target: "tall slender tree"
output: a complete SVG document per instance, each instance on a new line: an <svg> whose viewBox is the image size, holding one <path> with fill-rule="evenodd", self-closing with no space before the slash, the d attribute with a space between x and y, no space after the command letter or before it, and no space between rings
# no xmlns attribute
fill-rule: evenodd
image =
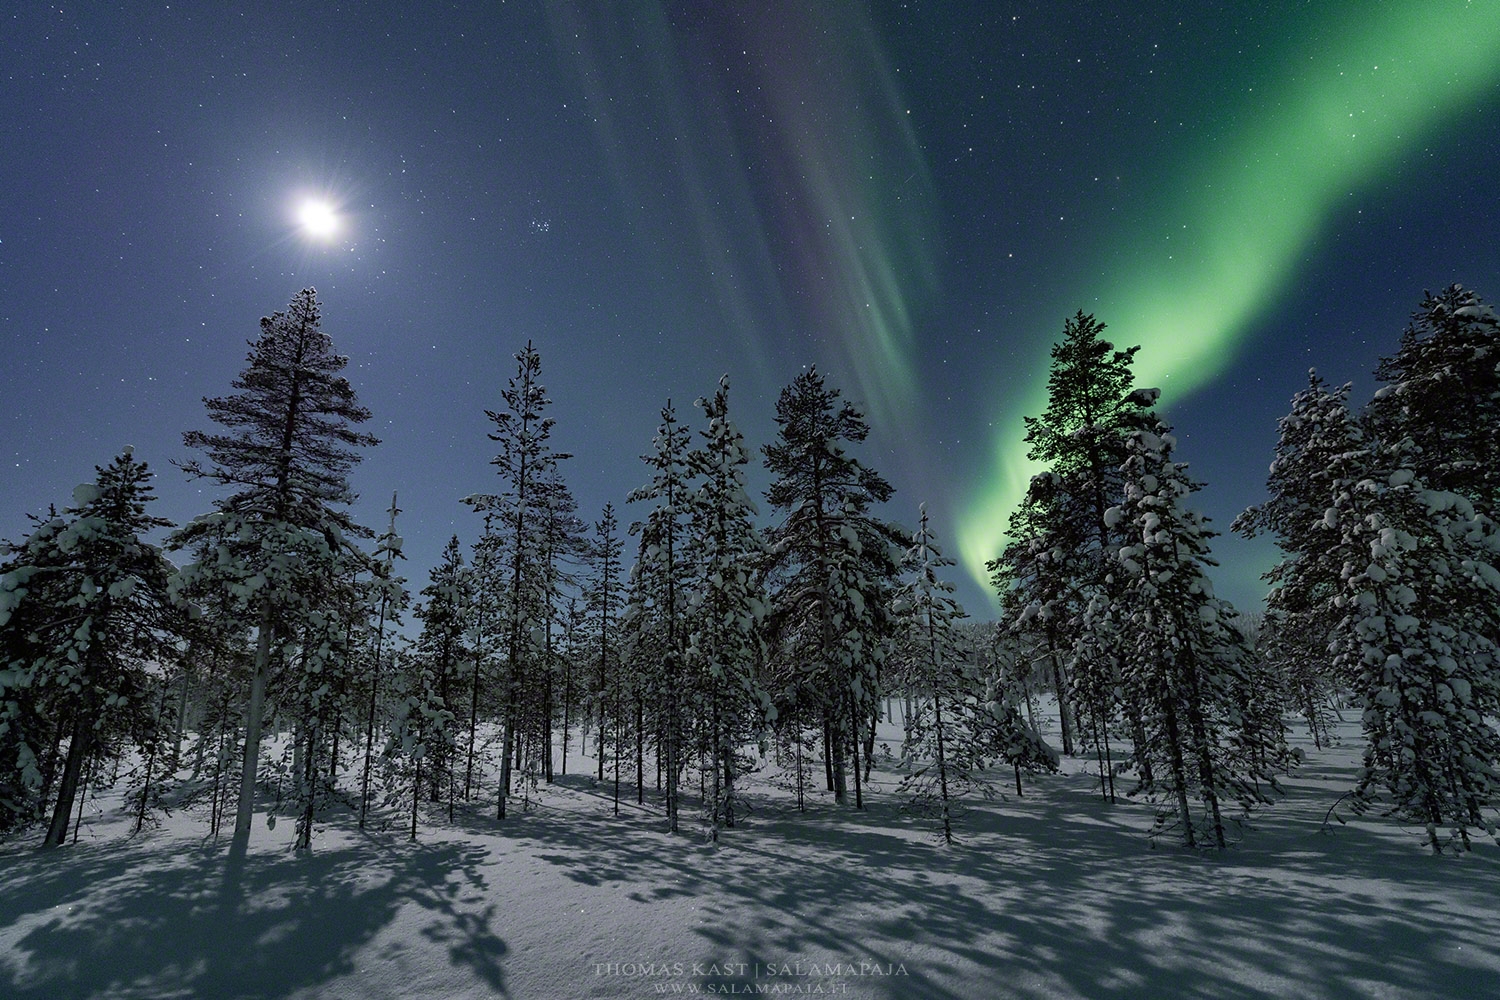
<svg viewBox="0 0 1500 1000"><path fill-rule="evenodd" d="M466 642L472 599L472 582L466 570L458 537L454 534L445 547L441 562L429 572L429 584L421 590L422 601L413 612L422 624L413 655L426 659L433 674L438 698L449 713L445 738L431 743L428 766L429 798L436 803L446 792L451 817L456 781L456 705L468 699L460 689L462 665L471 658Z"/></svg>
<svg viewBox="0 0 1500 1000"><path fill-rule="evenodd" d="M856 808L863 808L859 758L861 735L879 691L879 670L886 651L891 589L898 571L897 559L906 546L902 531L877 517L872 508L889 500L895 491L883 477L848 454L845 446L863 441L870 431L862 413L812 368L783 389L777 404L778 439L763 448L767 467L774 477L765 497L783 519L769 530L767 570L776 585L772 598L774 630L782 637L784 667L804 676L780 686L817 697L823 720L829 779L838 803L847 800L847 759L852 755Z"/></svg>
<svg viewBox="0 0 1500 1000"><path fill-rule="evenodd" d="M1046 464L1048 470L1032 478L1026 498L1010 520L1010 544L991 566L1012 628L1037 630L1051 660L1065 753L1072 753L1079 728L1090 735L1101 758L1108 752L1109 720L1118 707L1112 699L1121 665L1116 645L1070 641L1087 636L1081 622L1091 603L1110 587L1110 555L1118 546L1103 518L1106 510L1120 501L1127 440L1132 431L1147 425L1158 394L1155 389L1134 389L1132 367L1138 347L1120 350L1102 336L1106 325L1080 311L1065 322L1063 337L1052 349L1047 406L1042 414L1024 419L1029 460ZM1128 719L1137 743L1143 735L1139 719ZM1149 760L1137 763L1149 777Z"/></svg>
<svg viewBox="0 0 1500 1000"><path fill-rule="evenodd" d="M1214 534L1186 499L1200 487L1174 457L1175 439L1160 421L1153 429L1136 431L1128 439L1123 501L1106 512L1106 524L1120 528L1125 542L1114 554L1113 569L1123 585L1109 597L1110 609L1124 641L1121 698L1132 718L1140 720L1136 756L1154 762L1148 773L1143 770L1142 791L1174 802L1177 823L1187 846L1197 846L1206 834L1216 847L1225 847L1224 804L1235 800L1246 808L1267 799L1262 784L1275 781L1272 769L1287 762L1279 717L1262 726L1249 703L1252 693L1247 668L1253 654L1243 633L1233 626L1233 608L1215 598L1206 568L1213 565L1207 542Z"/></svg>
<svg viewBox="0 0 1500 1000"><path fill-rule="evenodd" d="M376 613L376 627L369 679L369 695L366 720L366 736L358 824L364 830L368 810L377 716L381 694L381 680L387 625L399 623L399 612L405 607L408 598L403 579L395 575L394 566L396 558L404 558L401 539L396 533L396 519L400 511L397 505L397 496L394 492L388 512L388 529L379 538L373 561L375 576L373 584Z"/></svg>
<svg viewBox="0 0 1500 1000"><path fill-rule="evenodd" d="M223 432L189 431L183 441L206 456L181 463L188 475L217 483L233 491L215 502L215 512L196 519L173 535L174 548L191 548L203 541L212 557L184 568L185 582L209 578L255 610L257 642L245 712L245 742L231 858L244 858L253 814L267 684L278 627L285 628L301 612L311 583L336 575L343 560L361 558L349 537L368 537L371 532L355 523L346 508L356 499L346 480L364 448L379 442L354 428L371 417L342 373L349 359L334 353L331 339L322 331L320 305L311 287L295 295L287 309L262 320L260 336L252 342L247 367L232 384L235 395L204 399L210 418Z"/></svg>
<svg viewBox="0 0 1500 1000"><path fill-rule="evenodd" d="M908 577L897 596L898 642L913 668L910 674L916 711L907 726L908 738L903 744L903 763L909 769L902 788L912 794L914 803L925 810L930 806L937 812L944 843L953 844L954 812L952 803L969 779L970 768L978 763L973 753L977 743L972 732L964 733L960 706L971 693L971 680L959 650L955 625L966 615L953 596L954 586L938 574L954 563L939 551L924 503L920 508L919 526L901 564Z"/></svg>
<svg viewBox="0 0 1500 1000"><path fill-rule="evenodd" d="M709 424L701 433L702 444L688 454L687 465L701 480L690 501L693 532L690 553L697 581L688 653L702 679L707 720L707 742L713 775L708 807L711 835L716 841L721 826L735 826L735 746L764 718L774 719L774 709L757 673L766 656L762 635L767 602L755 570L765 560L765 547L753 523L756 510L746 488L747 449L729 414L729 379L723 376L713 397L696 400Z"/></svg>
<svg viewBox="0 0 1500 1000"><path fill-rule="evenodd" d="M686 463L689 432L677 419L670 399L663 408L652 451L641 458L651 470L650 482L630 493L629 502L654 502L645 518L632 524L630 531L641 538L640 554L635 569L641 629L649 638L637 648L642 653L652 652L649 685L656 698L659 761L666 771L665 801L669 830L675 834L679 828L679 785L683 763L684 729L684 656L687 638L685 581L689 565L685 542L689 504L689 473Z"/></svg>
<svg viewBox="0 0 1500 1000"><path fill-rule="evenodd" d="M466 501L479 510L496 512L505 532L505 627L506 661L502 690L504 732L497 814L503 820L512 782L512 763L516 754L518 731L524 712L522 698L526 674L537 665L538 655L529 624L542 621L549 601L550 580L547 564L547 492L543 485L554 477L558 463L570 456L552 449L550 438L555 421L544 413L550 401L541 382L541 356L530 342L514 356L518 367L502 393L505 409L485 412L494 425L489 438L500 445L500 453L491 461L504 484L500 493L468 497Z"/></svg>
<svg viewBox="0 0 1500 1000"><path fill-rule="evenodd" d="M595 536L589 553L592 569L587 592L588 610L593 623L595 650L589 658L595 667L592 688L593 709L596 727L597 780L603 781L605 776L607 725L615 726L615 772L618 784L619 733L622 722L621 686L619 682L618 633L624 598L620 574L623 543L619 536L619 526L612 504L606 503L595 526ZM616 813L618 809L618 786L616 790Z"/></svg>

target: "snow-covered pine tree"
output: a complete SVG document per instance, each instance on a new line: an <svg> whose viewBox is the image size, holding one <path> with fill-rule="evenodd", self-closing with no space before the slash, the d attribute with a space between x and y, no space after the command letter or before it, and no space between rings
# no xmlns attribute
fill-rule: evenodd
<svg viewBox="0 0 1500 1000"><path fill-rule="evenodd" d="M594 669L591 695L596 731L597 780L604 781L608 742L611 732L616 735L614 753L615 811L618 815L619 769L619 748L618 733L622 730L624 706L617 648L619 621L624 605L623 585L619 577L623 542L619 536L619 524L612 504L606 503L595 526L595 535L589 553L591 569L586 597L594 646L593 654L588 658Z"/></svg>
<svg viewBox="0 0 1500 1000"><path fill-rule="evenodd" d="M182 726L193 731L190 790L184 804L206 797L208 804L210 834L216 841L223 816L231 751L240 731L243 718L243 691L248 688L253 660L253 613L226 591L200 578L195 586L176 588L176 598L194 611L187 620L185 657L198 679ZM217 547L201 541L190 562L209 560Z"/></svg>
<svg viewBox="0 0 1500 1000"><path fill-rule="evenodd" d="M1176 440L1159 421L1153 429L1133 432L1127 440L1123 503L1106 511L1106 524L1121 531L1127 543L1118 550L1112 572L1119 584L1109 602L1126 642L1121 676L1123 702L1140 722L1144 740L1135 753L1152 761L1149 779L1143 775L1141 791L1174 803L1177 823L1187 846L1197 846L1205 832L1218 848L1226 845L1222 806L1235 799L1246 809L1267 799L1260 783L1275 783L1268 766L1286 761L1278 725L1249 724L1246 716L1248 641L1232 623L1233 608L1214 597L1205 567L1213 565L1207 541L1214 534L1186 501L1199 487L1172 455ZM1170 826L1168 810L1158 818L1157 832ZM1195 811L1190 800L1197 798L1202 812Z"/></svg>
<svg viewBox="0 0 1500 1000"><path fill-rule="evenodd" d="M463 798L469 802L476 791L476 758L479 720L487 707L481 703L483 694L490 691L496 672L493 661L497 647L503 641L505 612L502 591L503 550L500 536L493 530L496 517L494 510L484 509L484 531L474 544L470 567L467 573L471 603L466 620L469 627L468 644L472 652L465 681L466 727Z"/></svg>
<svg viewBox="0 0 1500 1000"><path fill-rule="evenodd" d="M1464 496L1427 487L1412 468L1427 457L1405 441L1381 455L1366 454L1363 475L1338 494L1322 522L1342 566L1337 606L1343 615L1336 634L1336 660L1361 698L1367 747L1354 794L1356 812L1385 801L1390 812L1423 825L1429 846L1436 852L1453 843L1468 850L1470 828L1495 836L1500 795L1500 652L1493 637L1500 631L1500 530Z"/></svg>
<svg viewBox="0 0 1500 1000"><path fill-rule="evenodd" d="M181 576L186 586L209 580L255 611L257 643L245 713L245 743L231 859L245 857L254 805L267 680L278 629L283 637L306 608L308 590L317 582L337 575L343 562L357 556L346 536L367 537L371 533L354 522L345 508L355 499L346 477L361 456L356 449L377 444L377 439L354 428L371 417L342 373L349 359L334 353L331 339L321 329L320 306L313 288L297 293L285 311L261 320L261 335L252 342L247 367L233 383L236 395L204 399L210 418L224 433L189 431L184 444L205 453L207 464L197 458L181 464L188 475L219 483L234 492L215 502L215 512L199 517L173 535L173 548L194 548L206 542L209 557L186 566Z"/></svg>
<svg viewBox="0 0 1500 1000"><path fill-rule="evenodd" d="M757 511L747 492L745 471L749 458L742 436L729 416L727 374L721 378L714 396L696 400L709 424L701 433L702 445L687 455L687 466L701 481L689 500L692 530L689 554L697 579L688 654L705 683L708 715L708 742L713 770L712 791L708 804L711 838L717 840L720 826L735 826L735 748L758 728L764 718L775 719L769 695L761 687L758 671L766 656L761 628L766 612L765 596L756 570L764 561L765 547L752 521Z"/></svg>
<svg viewBox="0 0 1500 1000"><path fill-rule="evenodd" d="M765 497L784 519L768 531L768 572L773 583L771 626L781 642L777 657L783 674L778 687L816 700L815 710L822 718L829 783L839 803L846 801L847 763L852 756L856 807L863 808L860 767L860 738L879 696L879 675L889 629L889 595L898 572L897 561L907 542L901 531L878 518L871 508L890 499L895 491L883 477L847 453L845 446L863 441L870 430L862 414L813 367L782 390L777 403L778 439L763 447L767 468L775 477Z"/></svg>
<svg viewBox="0 0 1500 1000"><path fill-rule="evenodd" d="M636 555L628 573L618 631L619 666L616 672L615 692L624 694L630 704L623 715L618 717L611 744L617 771L627 743L632 741L634 750L636 798L638 806L644 804L645 753L648 729L646 707L657 691L666 635L653 607L653 589L647 571L648 543L645 531L638 533ZM661 748L659 742L656 748L658 776L660 772Z"/></svg>
<svg viewBox="0 0 1500 1000"><path fill-rule="evenodd" d="M1265 644L1293 687L1298 710L1317 719L1320 693L1338 686L1328 645L1340 616L1333 603L1341 587L1341 558L1330 546L1324 518L1337 496L1352 486L1369 444L1348 406L1349 384L1333 389L1314 371L1309 372L1308 386L1293 396L1289 413L1278 421L1279 439L1267 479L1268 501L1247 508L1233 522L1233 530L1248 537L1269 532L1281 551L1281 557L1264 577L1271 585Z"/></svg>
<svg viewBox="0 0 1500 1000"><path fill-rule="evenodd" d="M0 646L7 658L0 676L0 737L19 776L5 781L31 798L42 786L36 751L49 736L68 744L51 821L43 842L46 847L62 845L86 764L123 752L122 737L139 745L152 738L151 671L174 659L179 617L168 590L175 571L158 547L142 536L171 523L146 512L153 495L148 468L127 449L106 467L96 467L97 479L74 490L73 503L63 515L40 519L31 534L19 544L4 546L5 572L0 578Z"/></svg>
<svg viewBox="0 0 1500 1000"><path fill-rule="evenodd" d="M1022 775L1055 772L1059 769L1060 757L1030 719L1023 715L1024 692L1020 691L1014 679L996 671L986 679L977 700L964 706L972 718L969 722L975 741L974 755L979 759L1003 762L1012 768L1017 796L1023 795Z"/></svg>
<svg viewBox="0 0 1500 1000"><path fill-rule="evenodd" d="M1013 627L1040 629L1048 645L1069 645L1083 634L1083 618L1097 592L1104 589L1110 555L1117 547L1103 516L1122 496L1121 469L1130 432L1149 424L1157 390L1134 390L1132 366L1138 347L1120 350L1102 336L1106 325L1081 311L1065 321L1063 339L1052 347L1047 409L1039 416L1024 418L1028 459L1045 464L1049 472L1032 478L1025 501L1011 519L1008 546L992 566ZM1119 666L1114 648L1093 643L1069 650L1070 678L1059 668L1054 683L1063 727L1063 752L1071 754L1079 715L1093 722L1081 727L1106 741L1108 719L1116 707L1108 700ZM1083 697L1085 704L1074 706L1070 693ZM1132 729L1138 737L1138 720L1130 719Z"/></svg>
<svg viewBox="0 0 1500 1000"><path fill-rule="evenodd" d="M1333 704L1337 691L1329 646L1332 636L1332 628L1326 614L1298 614L1273 606L1267 611L1256 646L1259 655L1274 674L1273 689L1280 694L1286 709L1300 715L1306 723L1315 748L1320 749L1332 744L1337 716ZM1331 602L1319 611L1334 609Z"/></svg>
<svg viewBox="0 0 1500 1000"><path fill-rule="evenodd" d="M472 655L465 642L472 605L472 581L466 570L459 538L454 534L444 548L441 561L429 571L429 583L419 592L422 599L413 612L422 625L412 655L426 660L433 677L438 698L450 713L442 740L429 741L427 772L429 801L436 803L446 797L451 821L456 789L458 731L455 708L468 699L462 685L464 664L471 662Z"/></svg>
<svg viewBox="0 0 1500 1000"><path fill-rule="evenodd" d="M686 464L690 433L677 419L669 399L653 442L653 451L641 457L652 471L649 483L629 493L628 502L655 501L644 520L632 523L629 533L640 536L640 554L632 572L638 605L639 626L646 640L637 647L640 653L654 652L654 656L637 661L649 672L642 679L656 704L659 762L665 769L667 815L670 832L677 833L679 821L678 787L684 762L683 749L689 742L686 732L684 662L687 638L685 614L688 603L687 581L689 568L687 548L690 473Z"/></svg>
<svg viewBox="0 0 1500 1000"><path fill-rule="evenodd" d="M293 849L300 851L311 850L314 823L320 810L334 794L337 777L337 748L343 720L359 711L351 696L366 658L360 655L368 619L364 588L350 571L345 578L331 582L335 592L322 594L316 605L301 618L297 638L281 648L282 654L295 664L295 670L283 670L268 691L281 716L293 723L290 782L297 822Z"/></svg>
<svg viewBox="0 0 1500 1000"><path fill-rule="evenodd" d="M575 710L586 700L582 696L587 689L581 683L587 676L586 668L591 658L594 646L588 629L589 621L586 602L579 593L574 592L566 597L561 624L563 630L559 653L561 676L562 741L559 756L562 776L566 776L569 756L572 745L572 727L578 714ZM580 536L579 540L583 547L581 554L586 564L592 541L588 536ZM586 586L587 581L581 578L580 585Z"/></svg>
<svg viewBox="0 0 1500 1000"><path fill-rule="evenodd" d="M424 780L431 782L424 769L430 769L435 761L451 755L455 719L441 694L443 659L426 652L407 648L392 656L391 696L392 719L384 755L391 765L391 798L404 798L409 811L409 841L417 840L420 804Z"/></svg>
<svg viewBox="0 0 1500 1000"><path fill-rule="evenodd" d="M1404 460L1429 489L1460 493L1491 521L1500 520L1500 405L1500 316L1474 292L1455 283L1435 295L1428 293L1403 334L1397 354L1381 361L1374 374L1384 384L1368 405L1364 414L1374 437L1388 448L1407 438L1411 443Z"/></svg>
<svg viewBox="0 0 1500 1000"><path fill-rule="evenodd" d="M503 821L512 783L512 766L524 713L523 696L528 676L538 665L538 645L531 625L544 621L551 594L546 558L547 542L546 490L540 485L553 477L559 462L571 456L553 450L549 440L555 421L544 414L550 401L541 382L541 357L529 340L524 349L516 354L517 370L502 393L505 409L485 412L495 426L489 437L502 447L492 462L504 484L501 493L465 498L476 510L495 513L502 527L505 555L503 603L506 660L502 690L504 732L497 814Z"/></svg>
<svg viewBox="0 0 1500 1000"><path fill-rule="evenodd" d="M1067 515L1060 494L1062 479L1055 472L1045 471L1034 476L1020 505L1010 518L1010 539L1001 556L986 565L1000 600L1003 626L1015 639L1031 648L1044 665L1044 672L1057 701L1063 752L1070 755L1075 751L1075 730L1081 726L1085 732L1100 732L1100 712L1112 709L1112 700L1093 688L1085 688L1081 698L1072 698L1073 688L1083 681L1096 680L1098 673L1070 682L1065 668L1071 657L1070 620L1075 617L1080 591L1067 562L1068 550L1061 544L1065 534L1061 521ZM1095 739L1094 744L1101 756L1108 741ZM1086 717L1080 720L1077 701Z"/></svg>
<svg viewBox="0 0 1500 1000"><path fill-rule="evenodd" d="M376 624L368 683L369 687L365 731L365 742L358 823L360 830L365 828L370 795L370 785L378 712L380 705L383 664L387 654L386 646L387 628L400 625L400 614L410 601L404 586L405 580L394 573L395 560L404 557L401 537L396 534L396 519L400 511L397 505L397 494L393 492L388 514L388 528L380 536L371 561L373 573L372 592Z"/></svg>
<svg viewBox="0 0 1500 1000"><path fill-rule="evenodd" d="M959 649L955 625L966 615L954 597L954 584L938 576L943 568L955 565L938 548L924 503L920 509L919 527L902 559L904 582L896 592L893 608L898 648L908 667L907 680L913 687L914 714L907 722L907 739L903 742L902 765L907 772L900 785L912 808L925 813L936 813L944 843L953 844L954 801L969 789L972 772L982 766L975 735L970 726L972 715L965 712L965 703L974 696L975 681Z"/></svg>
<svg viewBox="0 0 1500 1000"><path fill-rule="evenodd" d="M560 709L566 715L566 705L563 699L565 661L558 648L559 629L565 628L568 595L576 594L578 585L576 569L586 550L585 524L577 515L578 503L556 472L538 482L540 527L543 542L542 563L544 582L542 655L536 675L537 687L529 701L533 704L529 759L548 783L554 779L553 752L553 727Z"/></svg>

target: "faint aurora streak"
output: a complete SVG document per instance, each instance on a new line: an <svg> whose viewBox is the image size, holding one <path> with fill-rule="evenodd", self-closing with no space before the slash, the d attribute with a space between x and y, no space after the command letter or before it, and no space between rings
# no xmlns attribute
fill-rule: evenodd
<svg viewBox="0 0 1500 1000"><path fill-rule="evenodd" d="M725 331L694 331L712 336L731 331L745 350L763 362L768 349L799 358L810 344L852 378L852 391L876 424L908 418L921 407L912 343L917 315L937 290L935 192L909 113L868 12L861 4L787 4L771 15L734 4L687 6L642 3L626 5L559 4L549 8L555 44L582 84L597 138L610 166L629 225L652 253L668 248L663 268L697 271L714 293Z"/></svg>

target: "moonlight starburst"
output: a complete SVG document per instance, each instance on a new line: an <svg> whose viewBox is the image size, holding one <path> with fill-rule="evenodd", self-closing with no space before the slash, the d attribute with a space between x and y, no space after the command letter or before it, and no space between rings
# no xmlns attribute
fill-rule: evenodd
<svg viewBox="0 0 1500 1000"><path fill-rule="evenodd" d="M341 220L334 206L326 201L318 199L305 199L297 208L296 219L304 234L311 239L326 242L336 237L341 228Z"/></svg>

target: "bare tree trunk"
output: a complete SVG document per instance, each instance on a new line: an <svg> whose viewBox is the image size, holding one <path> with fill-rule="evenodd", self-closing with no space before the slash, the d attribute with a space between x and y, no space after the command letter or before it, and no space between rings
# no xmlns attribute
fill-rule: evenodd
<svg viewBox="0 0 1500 1000"><path fill-rule="evenodd" d="M306 727L304 758L304 764L301 774L302 811L298 824L294 849L298 851L309 851L311 846L311 835L315 819L318 776L317 772L318 742L321 737L315 719L313 723Z"/></svg>
<svg viewBox="0 0 1500 1000"><path fill-rule="evenodd" d="M418 814L418 807L420 795L422 771L421 766L422 757L417 757L414 763L415 769L413 781L413 787L410 820L410 832L409 841L415 842L417 838Z"/></svg>
<svg viewBox="0 0 1500 1000"><path fill-rule="evenodd" d="M1181 732L1177 716L1175 700L1169 695L1164 704L1170 766L1175 787L1174 791L1187 846L1196 847L1196 841L1192 820L1187 789L1186 767L1182 751Z"/></svg>
<svg viewBox="0 0 1500 1000"><path fill-rule="evenodd" d="M43 848L57 847L66 842L73 806L78 794L84 765L93 745L93 727L90 713L81 706L74 713L68 750L59 786L57 799L48 831L42 844Z"/></svg>
<svg viewBox="0 0 1500 1000"><path fill-rule="evenodd" d="M365 755L361 783L361 793L358 826L362 831L365 827L369 800L369 789L373 758L373 742L382 668L383 640L388 597L382 594L379 614L372 675L372 682L367 718ZM392 533L394 530L394 513L392 519ZM389 561L387 567L388 574L390 569Z"/></svg>
<svg viewBox="0 0 1500 1000"><path fill-rule="evenodd" d="M174 772L181 767L181 748L185 735L185 728L187 709L191 688L190 669L185 656L183 665L181 690L176 715L172 750L169 756L169 769ZM192 649L190 645L187 656L192 656Z"/></svg>
<svg viewBox="0 0 1500 1000"><path fill-rule="evenodd" d="M860 712L852 691L848 694L849 709L851 752L855 794L855 809L863 809L860 755L861 735L859 729Z"/></svg>
<svg viewBox="0 0 1500 1000"><path fill-rule="evenodd" d="M1067 679L1060 659L1057 653L1053 628L1049 622L1047 632L1048 652L1055 693L1058 705L1061 734L1064 755L1070 756L1074 755L1074 731L1072 707L1068 694Z"/></svg>
<svg viewBox="0 0 1500 1000"><path fill-rule="evenodd" d="M828 792L834 792L834 758L837 753L834 749L834 728L828 722L828 712L823 711L823 771L828 779ZM840 789L837 798L837 802L843 802L843 793Z"/></svg>
<svg viewBox="0 0 1500 1000"><path fill-rule="evenodd" d="M245 739L239 797L230 849L230 858L241 860L246 856L253 817L267 681L272 641L274 611L270 598L263 598L258 628L257 644L252 673L250 694L245 716Z"/></svg>
<svg viewBox="0 0 1500 1000"><path fill-rule="evenodd" d="M78 840L82 817L87 797L87 791L89 783L89 776L93 769L90 765L85 771L82 779L80 792L78 798L77 814L73 824L72 841L76 846Z"/></svg>

